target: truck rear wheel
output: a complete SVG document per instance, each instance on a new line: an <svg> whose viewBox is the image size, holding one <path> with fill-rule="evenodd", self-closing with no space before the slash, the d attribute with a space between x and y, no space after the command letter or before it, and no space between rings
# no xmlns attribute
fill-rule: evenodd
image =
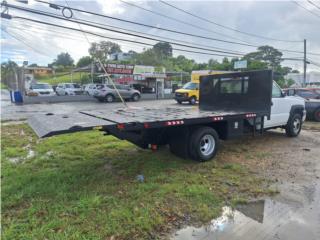
<svg viewBox="0 0 320 240"><path fill-rule="evenodd" d="M201 162L210 160L211 159L216 155L219 145L219 138L217 133L213 128L207 127L202 127L195 129L191 135L189 141L189 154L192 159L196 160Z"/></svg>
<svg viewBox="0 0 320 240"><path fill-rule="evenodd" d="M296 113L297 114L292 115L288 121L288 122L285 129L286 131L287 136L291 137L295 137L298 136L301 130L302 124L302 119L301 115Z"/></svg>

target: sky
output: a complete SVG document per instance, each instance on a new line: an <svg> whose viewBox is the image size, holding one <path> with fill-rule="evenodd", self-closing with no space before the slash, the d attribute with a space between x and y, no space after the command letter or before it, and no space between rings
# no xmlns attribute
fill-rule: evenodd
<svg viewBox="0 0 320 240"><path fill-rule="evenodd" d="M307 58L319 66L308 64L308 71L320 71L320 1L312 0L315 6L306 1L252 1L167 1L168 3L208 20L238 31L227 29L189 15L158 1L124 0L144 8L180 20L179 22L166 17L157 15L117 0L74 1L70 0L49 2L64 5L68 4L72 7L123 19L197 35L224 40L251 44L256 46L269 45L279 49L285 49L303 52L303 39L307 39ZM24 61L45 66L53 61L59 52L69 52L76 62L81 57L87 55L90 43L108 39L96 37L86 34L14 18L10 20L1 19L1 61L12 60L20 64ZM106 18L81 13L74 11L73 19L83 19L109 25L113 29L123 28L133 31L156 35L160 38L168 38L191 43L199 47L222 48L234 52L242 52L247 53L255 51L257 47L252 47L216 41L173 33L153 28L139 26ZM9 8L10 15L35 19L46 22L79 29L78 24L29 13ZM107 37L120 38L153 44L157 42L81 25L81 29L101 34ZM60 15L62 11L49 8L47 4L40 3L30 0L25 4L10 0L8 3L36 10L40 10ZM211 58L221 61L223 57L177 51L173 51L174 56L182 55L200 62L206 62ZM139 52L151 47L132 43L116 41L121 47L124 52L131 50ZM285 60L282 64L302 71L303 67L302 61ZM303 58L303 53L291 53L283 52L285 58ZM239 31L279 40L274 40L255 37L237 32ZM185 47L173 46L181 49Z"/></svg>

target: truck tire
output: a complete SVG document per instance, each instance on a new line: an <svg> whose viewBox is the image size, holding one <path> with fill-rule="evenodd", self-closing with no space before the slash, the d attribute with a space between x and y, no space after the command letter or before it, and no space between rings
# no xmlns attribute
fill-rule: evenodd
<svg viewBox="0 0 320 240"><path fill-rule="evenodd" d="M178 105L179 104L182 104L182 101L177 100Z"/></svg>
<svg viewBox="0 0 320 240"><path fill-rule="evenodd" d="M287 136L291 137L295 137L298 136L301 130L302 124L302 119L301 114L295 113L289 118L289 119L285 129Z"/></svg>
<svg viewBox="0 0 320 240"><path fill-rule="evenodd" d="M216 154L219 147L219 137L217 133L213 128L207 127L199 127L201 128L196 128L192 133L189 140L189 154L191 158L197 161L204 162L202 161L207 161L213 158Z"/></svg>
<svg viewBox="0 0 320 240"><path fill-rule="evenodd" d="M192 105L196 104L196 102L197 100L195 96L192 96L189 100L190 105Z"/></svg>
<svg viewBox="0 0 320 240"><path fill-rule="evenodd" d="M320 122L320 108L319 108L315 110L314 115L314 120L318 122Z"/></svg>

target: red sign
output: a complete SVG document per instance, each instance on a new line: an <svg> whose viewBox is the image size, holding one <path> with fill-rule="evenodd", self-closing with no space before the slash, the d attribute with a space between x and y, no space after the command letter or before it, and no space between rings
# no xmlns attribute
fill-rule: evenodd
<svg viewBox="0 0 320 240"><path fill-rule="evenodd" d="M126 74L131 75L133 74L134 66L135 65L119 64L114 64L110 63L108 64L104 64L104 66L108 74ZM104 71L100 64L96 64L96 72L104 73Z"/></svg>
<svg viewBox="0 0 320 240"><path fill-rule="evenodd" d="M122 84L126 84L133 81L133 77L122 77L124 78L119 78L115 79L116 82Z"/></svg>
<svg viewBox="0 0 320 240"><path fill-rule="evenodd" d="M107 73L112 74L126 74L133 75L134 65L117 64L107 64L106 68L107 72Z"/></svg>

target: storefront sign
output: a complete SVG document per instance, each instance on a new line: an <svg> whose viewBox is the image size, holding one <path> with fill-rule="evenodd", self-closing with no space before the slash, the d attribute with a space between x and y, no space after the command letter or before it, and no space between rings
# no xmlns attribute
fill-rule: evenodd
<svg viewBox="0 0 320 240"><path fill-rule="evenodd" d="M138 74L153 73L155 72L155 68L152 66L136 65L135 64L134 70L134 74Z"/></svg>
<svg viewBox="0 0 320 240"><path fill-rule="evenodd" d="M134 65L118 64L114 64L108 63L110 64L105 64L104 66L108 74L126 74L133 75ZM100 65L101 64L97 64L97 72L99 72L103 73L104 71Z"/></svg>

